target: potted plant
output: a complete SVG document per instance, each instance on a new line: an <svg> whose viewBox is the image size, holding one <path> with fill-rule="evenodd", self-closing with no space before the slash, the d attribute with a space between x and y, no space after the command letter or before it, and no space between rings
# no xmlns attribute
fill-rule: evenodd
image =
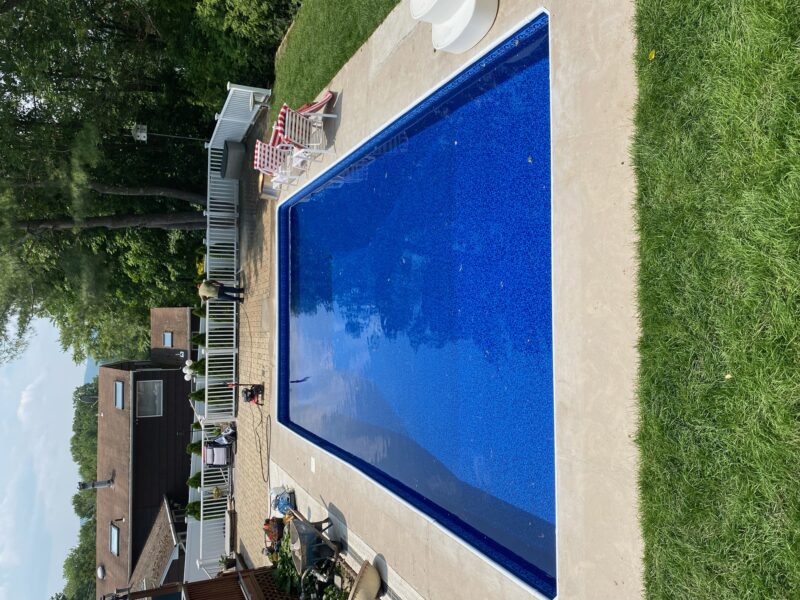
<svg viewBox="0 0 800 600"><path fill-rule="evenodd" d="M201 520L201 503L197 501L187 503L185 510L186 515L192 517L197 520Z"/></svg>

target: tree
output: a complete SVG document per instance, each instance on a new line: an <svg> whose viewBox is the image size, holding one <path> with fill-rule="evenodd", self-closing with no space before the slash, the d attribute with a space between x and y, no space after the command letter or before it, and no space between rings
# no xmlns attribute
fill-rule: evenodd
<svg viewBox="0 0 800 600"><path fill-rule="evenodd" d="M119 214L97 217L91 217L78 221L68 218L63 218L32 220L25 220L17 222L17 226L26 232L75 230L96 228L109 229L147 228L173 230L193 230L206 229L206 218L202 213L192 212L171 212L169 213Z"/></svg>
<svg viewBox="0 0 800 600"><path fill-rule="evenodd" d="M84 490L76 493L73 497L73 507L81 520L81 524L77 546L71 549L63 565L63 572L66 583L61 600L93 600L95 596L95 541L96 525L95 516L96 494L94 490ZM84 403L79 397L98 394L97 377L91 382L77 387L73 393L73 433L70 443L71 455L78 466L80 477L85 481L95 480L97 471L97 405Z"/></svg>
<svg viewBox="0 0 800 600"><path fill-rule="evenodd" d="M97 376L90 382L77 387L73 393L73 434L70 441L70 451L73 459L78 466L80 477L85 481L90 481L96 479L97 467L97 404L86 403L81 400L81 396L98 396ZM94 494L86 494L89 498L94 498ZM78 512L78 516L84 517ZM82 495L79 491L78 495Z"/></svg>
<svg viewBox="0 0 800 600"><path fill-rule="evenodd" d="M78 545L70 550L63 566L63 572L66 583L63 593L74 600L94 600L96 592L95 583L95 544L96 528L95 519L93 518L82 523L80 527Z"/></svg>
<svg viewBox="0 0 800 600"><path fill-rule="evenodd" d="M151 131L203 138L225 96L225 80L263 86L272 77L272 56L299 3L294 0L238 0L234 2L183 0L39 0L35 2L0 2L0 207L0 362L14 357L24 348L31 318L48 317L60 328L62 344L72 347L77 361L89 352L99 359L144 350L149 306L192 301L194 266L203 236L192 231L202 227L207 157L200 143L157 139L143 145L134 141L128 130L134 123L146 123Z"/></svg>

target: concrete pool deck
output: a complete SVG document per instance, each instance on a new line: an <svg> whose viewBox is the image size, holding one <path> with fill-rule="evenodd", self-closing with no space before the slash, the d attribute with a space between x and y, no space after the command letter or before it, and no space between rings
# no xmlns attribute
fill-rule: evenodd
<svg viewBox="0 0 800 600"><path fill-rule="evenodd" d="M553 230L554 381L556 440L558 598L637 598L642 596L642 548L637 509L637 451L633 441L637 420L635 390L638 326L635 298L634 180L628 154L635 101L633 3L607 1L543 2L550 13ZM267 487L290 483L297 489L300 510L315 519L331 513L357 556L376 560L394 593L403 598L530 598L531 592L425 517L347 465L279 425L270 415L276 415L276 291L275 202L258 201L252 174L242 187L242 267L248 292L240 323L240 381L266 382L266 406L240 405L236 482L239 549L252 566L264 565L262 524L267 512ZM402 2L332 81L329 88L340 93L334 108L340 117L329 131L338 158L531 15L541 6L524 0L501 0L499 14L488 36L474 50L458 56L432 51L429 25L411 20L406 2Z"/></svg>

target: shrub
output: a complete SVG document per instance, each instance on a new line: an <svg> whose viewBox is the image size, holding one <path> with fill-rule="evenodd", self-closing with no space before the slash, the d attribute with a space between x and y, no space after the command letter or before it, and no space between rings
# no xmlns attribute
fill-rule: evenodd
<svg viewBox="0 0 800 600"><path fill-rule="evenodd" d="M202 441L197 441L187 444L186 450L187 454L195 454L200 455L202 448Z"/></svg>
<svg viewBox="0 0 800 600"><path fill-rule="evenodd" d="M323 593L322 600L347 600L349 594L344 590L339 588L332 584L324 589Z"/></svg>
<svg viewBox="0 0 800 600"><path fill-rule="evenodd" d="M277 587L286 594L290 595L299 591L300 585L300 579L294 564L291 551L290 538L289 534L284 534L278 549L277 562L273 574Z"/></svg>
<svg viewBox="0 0 800 600"><path fill-rule="evenodd" d="M197 520L201 520L201 503L198 501L194 501L188 503L185 508L186 515L194 518Z"/></svg>
<svg viewBox="0 0 800 600"><path fill-rule="evenodd" d="M200 487L201 483L201 473L199 470L195 475L191 476L186 482L188 486L196 489Z"/></svg>
<svg viewBox="0 0 800 600"><path fill-rule="evenodd" d="M265 48L277 46L291 22L299 4L298 0L203 0L197 4L197 14L203 27L209 35L225 35L246 40L251 45Z"/></svg>

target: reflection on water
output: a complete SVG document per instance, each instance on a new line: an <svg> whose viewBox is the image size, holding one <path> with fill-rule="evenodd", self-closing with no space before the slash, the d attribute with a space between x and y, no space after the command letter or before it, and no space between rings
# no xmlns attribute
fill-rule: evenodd
<svg viewBox="0 0 800 600"><path fill-rule="evenodd" d="M550 217L549 90L546 17L540 18L499 51L379 135L371 149L364 148L282 210L287 258L281 265L290 310L283 319L282 360L288 360L282 405L292 424L399 491L458 534L549 595L555 595L555 485L553 436Z"/></svg>

